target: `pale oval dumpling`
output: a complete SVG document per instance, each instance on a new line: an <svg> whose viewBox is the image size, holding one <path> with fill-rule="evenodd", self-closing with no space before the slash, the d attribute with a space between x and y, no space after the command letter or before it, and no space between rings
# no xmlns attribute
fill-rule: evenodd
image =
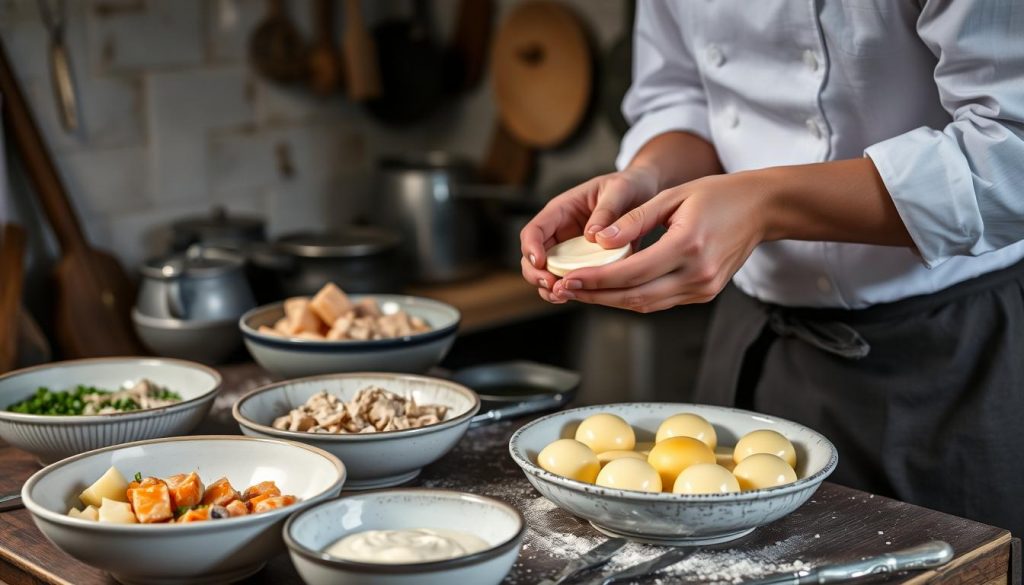
<svg viewBox="0 0 1024 585"><path fill-rule="evenodd" d="M721 465L710 463L699 463L691 466L682 471L677 478L672 489L673 493L682 494L711 494L739 492L740 488L738 480L730 471Z"/></svg>
<svg viewBox="0 0 1024 585"><path fill-rule="evenodd" d="M606 451L597 454L597 458L602 465L617 459L628 458L646 461L647 457L645 454L636 451L616 450Z"/></svg>
<svg viewBox="0 0 1024 585"><path fill-rule="evenodd" d="M634 449L635 443L635 433L631 426L623 419L617 415L606 413L599 413L586 418L579 426L575 434L575 439L589 447L595 454L613 450L622 450L629 451Z"/></svg>
<svg viewBox="0 0 1024 585"><path fill-rule="evenodd" d="M744 491L776 487L795 482L797 477L794 471L787 462L775 455L766 453L756 453L747 457L737 464L733 472L739 484L740 488Z"/></svg>
<svg viewBox="0 0 1024 585"><path fill-rule="evenodd" d="M773 430L767 429L753 431L742 437L738 442L733 453L734 460L737 464L751 455L759 453L766 453L775 455L785 461L795 470L797 463L796 453L793 445L785 436Z"/></svg>
<svg viewBox="0 0 1024 585"><path fill-rule="evenodd" d="M690 466L701 463L715 463L715 454L707 445L700 441L691 437L673 437L655 444L648 456L648 461L660 474L664 487L673 486L676 479L681 472Z"/></svg>
<svg viewBox="0 0 1024 585"><path fill-rule="evenodd" d="M600 470L600 464L594 452L586 445L573 439L561 439L553 442L542 449L538 456L538 465L549 472L575 480L590 483L594 483Z"/></svg>
<svg viewBox="0 0 1024 585"><path fill-rule="evenodd" d="M662 491L662 479L658 472L646 461L630 458L620 458L612 461L605 465L597 477L596 483L600 486L618 489L658 493Z"/></svg>
<svg viewBox="0 0 1024 585"><path fill-rule="evenodd" d="M556 276L562 277L574 270L582 268L600 266L620 260L628 256L631 250L631 245L627 244L619 248L611 249L606 249L594 242L589 241L583 236L578 236L555 245L547 251L546 269Z"/></svg>
<svg viewBox="0 0 1024 585"><path fill-rule="evenodd" d="M665 419L660 425L656 434L656 442L661 442L662 440L678 436L686 436L700 440L713 450L717 447L717 434L713 426L704 418L696 414L688 413L680 413Z"/></svg>

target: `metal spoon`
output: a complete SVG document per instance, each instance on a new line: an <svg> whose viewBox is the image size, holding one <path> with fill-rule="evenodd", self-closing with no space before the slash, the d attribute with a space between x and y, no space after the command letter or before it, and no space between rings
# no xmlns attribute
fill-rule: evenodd
<svg viewBox="0 0 1024 585"><path fill-rule="evenodd" d="M12 493L0 495L0 512L16 509L20 508L24 506L20 492Z"/></svg>
<svg viewBox="0 0 1024 585"><path fill-rule="evenodd" d="M612 574L598 577L585 583L587 585L610 585L633 580L651 575L678 563L702 549L699 548L674 548L650 560L632 566Z"/></svg>
<svg viewBox="0 0 1024 585"><path fill-rule="evenodd" d="M567 563L560 572L551 578L542 581L537 585L560 585L566 582L585 571L598 567L606 563L629 542L624 538L613 538L592 549L578 558Z"/></svg>

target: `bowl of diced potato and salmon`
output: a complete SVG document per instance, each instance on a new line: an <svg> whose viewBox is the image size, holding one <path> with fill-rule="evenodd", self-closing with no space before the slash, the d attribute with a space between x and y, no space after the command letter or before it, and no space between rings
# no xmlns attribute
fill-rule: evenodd
<svg viewBox="0 0 1024 585"><path fill-rule="evenodd" d="M333 373L368 371L423 373L440 363L454 342L461 315L458 310L448 304L428 298L403 295L349 295L329 282L314 297L295 297L251 310L241 317L239 324L247 348L257 363L272 373L287 378Z"/></svg>
<svg viewBox="0 0 1024 585"><path fill-rule="evenodd" d="M82 562L108 572L119 582L130 584L209 584L237 581L259 571L266 562L284 550L281 534L284 521L294 512L338 496L347 476L341 460L321 449L289 441L231 436L193 436L152 440L105 448L78 455L48 466L31 477L22 489L22 499L42 533L61 550Z"/></svg>

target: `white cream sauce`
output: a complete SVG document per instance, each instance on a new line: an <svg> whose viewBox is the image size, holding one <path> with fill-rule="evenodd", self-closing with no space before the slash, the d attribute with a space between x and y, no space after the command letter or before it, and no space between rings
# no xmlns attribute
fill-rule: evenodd
<svg viewBox="0 0 1024 585"><path fill-rule="evenodd" d="M328 546L324 550L327 554L341 559L360 562L387 564L403 564L443 560L470 555L490 547L487 542L475 535L467 532L443 529L424 529L383 530L369 530L348 535Z"/></svg>

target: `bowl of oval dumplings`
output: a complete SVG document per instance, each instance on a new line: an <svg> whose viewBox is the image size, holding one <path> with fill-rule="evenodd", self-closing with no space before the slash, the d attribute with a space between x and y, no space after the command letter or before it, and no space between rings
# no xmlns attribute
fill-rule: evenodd
<svg viewBox="0 0 1024 585"><path fill-rule="evenodd" d="M741 537L792 512L808 500L838 464L838 452L826 437L802 425L772 416L732 408L680 403L630 403L582 407L553 414L525 425L512 436L509 451L532 485L556 505L586 520L603 533L654 544L677 545L699 545L725 542Z"/></svg>

